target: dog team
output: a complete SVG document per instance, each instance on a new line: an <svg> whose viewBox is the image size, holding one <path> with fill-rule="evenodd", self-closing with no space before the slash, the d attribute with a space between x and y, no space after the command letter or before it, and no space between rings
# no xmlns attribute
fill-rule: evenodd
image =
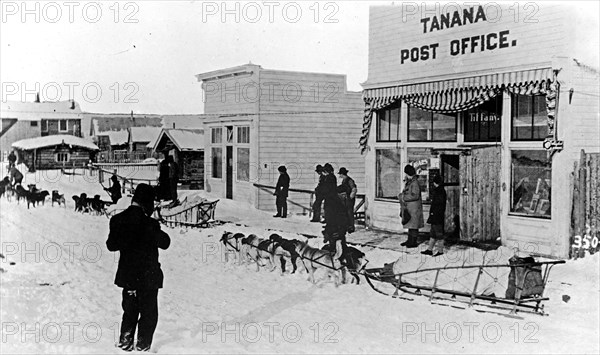
<svg viewBox="0 0 600 355"><path fill-rule="evenodd" d="M340 257L336 258L334 253L330 249L328 244L321 249L311 247L308 242L295 239L286 239L275 233L270 235L268 239L262 238L254 234L245 235L241 233L224 232L220 240L222 244L224 262L229 262L229 256L234 256L237 264L255 263L257 273L261 267L265 267L270 271L276 270L279 263L282 276L286 271L286 264L291 263L291 274L296 272L298 259L309 275L309 279L312 283L316 283L314 273L318 270L324 270L329 277L333 277L336 286L346 282L346 273L349 272L359 284L358 274L363 270L367 263L364 253L353 247L347 246Z"/></svg>

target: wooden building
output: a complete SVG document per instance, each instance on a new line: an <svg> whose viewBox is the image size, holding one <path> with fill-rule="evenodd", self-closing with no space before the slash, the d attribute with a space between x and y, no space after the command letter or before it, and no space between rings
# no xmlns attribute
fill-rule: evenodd
<svg viewBox="0 0 600 355"><path fill-rule="evenodd" d="M428 198L431 176L441 174L448 193L446 220L446 231L451 230L454 217L460 216L460 239L474 241L500 241L504 245L539 254L566 257L574 240L570 230L573 188L569 185L582 148L587 153L600 153L599 78L597 57L587 64L578 53L587 59L598 45L598 24L574 23L576 6L535 3L536 12L524 18L525 10L521 4L518 21L512 4L457 4L451 5L423 4L408 12L405 6L379 6L370 8L369 69L368 79L363 85L363 96L366 106L360 143L366 158L367 225L394 231L402 231L397 196L403 189L403 168L407 163L416 167L423 194L425 221L429 210Z"/></svg>
<svg viewBox="0 0 600 355"><path fill-rule="evenodd" d="M15 142L12 146L19 154L22 158L25 164L29 166L30 170L43 169L71 168L76 167L85 168L99 148L96 145L84 139L70 135L51 135L48 136L26 139Z"/></svg>
<svg viewBox="0 0 600 355"><path fill-rule="evenodd" d="M335 168L346 167L358 185L359 193L364 192L364 159L349 138L360 134L363 105L360 93L347 91L345 75L286 71L263 69L260 65L248 64L196 75L197 79L203 83L205 112L204 118L205 146L205 189L225 198L248 202L257 208L268 210L275 210L274 187L279 176L278 167L285 164L291 180L290 188L313 191L319 180L314 168L318 164L331 163ZM288 201L289 212L308 212L310 194L305 192L291 192Z"/></svg>
<svg viewBox="0 0 600 355"><path fill-rule="evenodd" d="M79 105L74 101L40 102L4 101L0 103L0 116L1 120L0 133L0 160L5 161L7 156L10 152L13 143L25 139L53 135L72 135L77 137L81 137L81 123L83 114Z"/></svg>
<svg viewBox="0 0 600 355"><path fill-rule="evenodd" d="M164 128L160 133L152 149L153 151L158 152L168 151L173 157L179 168L179 181L184 184L189 184L191 189L204 189L204 134L203 130L195 129L168 129Z"/></svg>

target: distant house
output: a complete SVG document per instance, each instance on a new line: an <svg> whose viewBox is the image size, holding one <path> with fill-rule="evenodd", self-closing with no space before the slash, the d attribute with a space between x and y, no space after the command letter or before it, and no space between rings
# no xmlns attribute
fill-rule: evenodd
<svg viewBox="0 0 600 355"><path fill-rule="evenodd" d="M179 180L183 183L189 183L192 188L204 189L204 131L200 129L168 129L164 128L160 133L156 141L152 147L152 151L161 152L168 151L172 155L179 166Z"/></svg>
<svg viewBox="0 0 600 355"><path fill-rule="evenodd" d="M89 161L93 158L98 149L96 145L84 139L70 135L50 135L48 136L31 138L18 141L13 143L12 146L17 151L24 162L29 166L31 170L40 169L48 169L68 167L85 167Z"/></svg>
<svg viewBox="0 0 600 355"><path fill-rule="evenodd" d="M347 91L345 75L335 74L285 71L264 69L258 65L249 64L195 75L205 93L205 113L204 122L206 147L205 164L205 190L229 199L247 202L260 209L275 210L274 187L278 178L278 166L286 165L291 181L290 188L304 190L309 193L295 192L290 194L288 206L291 212L307 211L310 199L309 192L313 191L319 180L314 168L318 164L331 163L335 168L346 167L358 186L359 193L363 193L365 184L365 164L353 138L361 134L364 104L360 93Z"/></svg>
<svg viewBox="0 0 600 355"><path fill-rule="evenodd" d="M17 141L30 138L54 135L71 135L77 137L82 137L81 124L83 114L79 105L74 101L44 102L30 102L8 101L1 103L0 116L1 120L0 133L0 160L5 161L8 154L12 149L12 144Z"/></svg>
<svg viewBox="0 0 600 355"><path fill-rule="evenodd" d="M148 144L156 141L162 129L161 127L131 127L128 129L129 133L129 138L128 142L129 146L129 151L132 152L145 153L145 154L149 153Z"/></svg>

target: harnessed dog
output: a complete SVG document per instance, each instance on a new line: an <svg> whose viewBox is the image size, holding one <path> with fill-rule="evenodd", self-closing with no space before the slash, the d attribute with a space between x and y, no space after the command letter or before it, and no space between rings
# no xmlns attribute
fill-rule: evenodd
<svg viewBox="0 0 600 355"><path fill-rule="evenodd" d="M300 241L295 239L291 240L285 239L277 234L272 234L269 238L273 243L273 259L279 257L281 268L281 274L283 275L285 272L286 261L290 261L292 265L293 269L290 274L293 274L296 272L297 268L296 260L300 257L296 250L296 246L301 243Z"/></svg>
<svg viewBox="0 0 600 355"><path fill-rule="evenodd" d="M335 258L329 251L310 247L307 242L301 242L296 246L296 250L300 257L305 268L309 274L309 279L314 285L315 283L314 272L318 269L325 269L328 275L334 277L335 287L339 286L342 270L345 268L338 259Z"/></svg>
<svg viewBox="0 0 600 355"><path fill-rule="evenodd" d="M237 264L241 263L241 240L245 237L244 234L240 233L225 232L220 240L223 244L223 252L224 262L227 263L229 254L237 255Z"/></svg>
<svg viewBox="0 0 600 355"><path fill-rule="evenodd" d="M275 270L275 265L273 261L273 244L274 244L271 240L267 240L260 238L254 234L250 234L249 236L241 240L242 248L242 259L245 260L249 257L252 261L256 262L257 268L257 273L260 269L261 263L262 260L266 260L270 267L270 271Z"/></svg>
<svg viewBox="0 0 600 355"><path fill-rule="evenodd" d="M346 246L342 253L340 259L341 264L345 267L342 270L342 279L345 284L346 280L346 270L352 275L357 285L360 284L360 280L359 276L360 272L364 269L368 261L365 257L366 256L363 252L356 248L350 246ZM322 247L322 249L330 252L332 254L331 245L327 244Z"/></svg>

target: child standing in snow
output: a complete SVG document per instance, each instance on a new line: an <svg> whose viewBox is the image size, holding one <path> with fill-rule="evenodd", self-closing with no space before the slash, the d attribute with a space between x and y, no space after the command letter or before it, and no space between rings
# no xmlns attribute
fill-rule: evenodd
<svg viewBox="0 0 600 355"><path fill-rule="evenodd" d="M446 203L446 198L447 196L444 188L442 185L442 181L440 175L435 175L432 180L434 187L431 192L431 203L430 214L427 223L431 223L431 234L428 249L421 254L438 256L443 254L444 242L444 226ZM437 245L437 251L434 255L434 249Z"/></svg>

